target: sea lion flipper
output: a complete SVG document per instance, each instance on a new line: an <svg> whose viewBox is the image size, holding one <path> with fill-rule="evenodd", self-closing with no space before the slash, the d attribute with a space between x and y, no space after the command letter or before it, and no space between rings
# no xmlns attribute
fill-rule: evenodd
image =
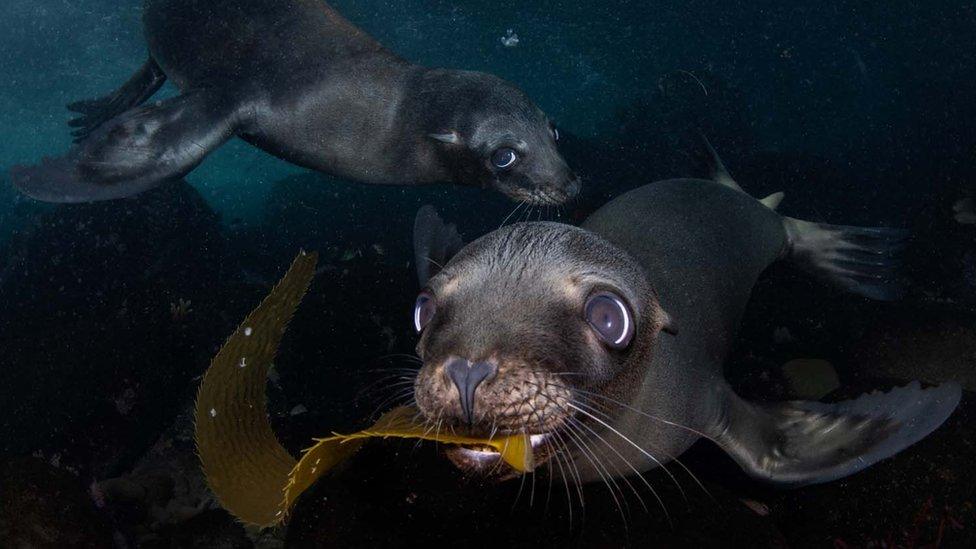
<svg viewBox="0 0 976 549"><path fill-rule="evenodd" d="M857 227L817 223L786 217L782 217L787 237L788 257L799 266L831 284L852 293L879 300L895 300L904 293L904 280L899 276L900 256L909 232L901 229Z"/></svg>
<svg viewBox="0 0 976 549"><path fill-rule="evenodd" d="M766 405L751 404L730 393L723 418L714 429L714 439L752 476L772 482L794 486L826 482L847 476L894 455L928 435L943 423L955 409L961 399L961 387L954 382L923 389L915 382L885 393L877 391L863 395L856 399L835 403L797 401Z"/></svg>
<svg viewBox="0 0 976 549"><path fill-rule="evenodd" d="M141 104L158 91L166 80L166 76L153 59L149 58L137 72L122 86L108 95L96 99L76 101L67 105L69 110L82 115L68 121L69 126L76 128L72 133L75 143L82 141L104 123L128 110Z"/></svg>
<svg viewBox="0 0 976 549"><path fill-rule="evenodd" d="M733 178L728 171L720 157L704 133L699 132L698 136L702 146L701 155L708 168L710 179L718 183L730 188L741 192L745 192L737 182Z"/></svg>
<svg viewBox="0 0 976 549"><path fill-rule="evenodd" d="M453 255L457 253L463 246L463 241L459 234L455 225L445 223L440 217L433 206L425 205L419 209L415 219L414 232L414 246L416 267L419 282L421 286L425 285L428 279L439 271Z"/></svg>
<svg viewBox="0 0 976 549"><path fill-rule="evenodd" d="M103 124L86 139L71 149L65 156L45 159L39 164L31 166L15 166L11 171L12 182L23 193L36 199L51 202L87 202L127 197L156 186L165 181L183 176L201 162L206 155L234 134L239 118L234 107L204 91L194 91L153 104L131 109Z"/></svg>

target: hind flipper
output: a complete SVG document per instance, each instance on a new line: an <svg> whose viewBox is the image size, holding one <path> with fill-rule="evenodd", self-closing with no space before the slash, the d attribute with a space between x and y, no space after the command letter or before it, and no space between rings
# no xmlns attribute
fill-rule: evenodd
<svg viewBox="0 0 976 549"><path fill-rule="evenodd" d="M904 293L904 281L898 277L897 272L900 265L900 253L909 234L906 230L887 228L869 228L815 223L792 218L783 217L787 238L787 254L797 265L837 287L872 299L891 300L899 298Z"/></svg>
<svg viewBox="0 0 976 549"><path fill-rule="evenodd" d="M916 382L884 393L876 391L852 400L831 404L803 401L784 402L772 405L757 405L744 401L729 390L723 417L711 430L714 440L728 452L749 475L766 481L793 486L799 486L826 482L847 476L894 455L925 437L937 428L949 417L960 401L962 388L954 382L924 389Z"/></svg>
<svg viewBox="0 0 976 549"><path fill-rule="evenodd" d="M15 166L11 171L11 179L15 187L28 196L42 201L68 203L106 200L130 196L156 186L168 180L181 177L198 165L206 155L234 134L240 121L237 108L203 91L195 91L151 105L132 109L102 125L85 140L72 148L65 156L45 159L35 166Z"/></svg>
<svg viewBox="0 0 976 549"><path fill-rule="evenodd" d="M104 123L128 110L141 104L158 91L165 81L167 76L151 57L125 84L110 94L97 99L80 101L68 104L68 109L81 115L69 121L68 125L76 129L71 133L76 143L82 141Z"/></svg>
<svg viewBox="0 0 976 549"><path fill-rule="evenodd" d="M451 257L457 253L463 246L463 242L454 224L446 224L440 217L433 206L425 205L419 209L415 219L414 230L414 246L415 258L418 280L421 286L426 285L427 281L443 267Z"/></svg>

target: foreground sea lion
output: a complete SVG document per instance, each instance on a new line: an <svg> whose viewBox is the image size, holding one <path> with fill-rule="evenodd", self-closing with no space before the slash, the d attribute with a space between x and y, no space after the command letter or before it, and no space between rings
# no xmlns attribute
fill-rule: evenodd
<svg viewBox="0 0 976 549"><path fill-rule="evenodd" d="M346 20L321 0L145 0L143 21L151 58L121 88L104 98L68 105L83 116L70 122L79 141L66 155L12 170L12 183L30 197L53 202L82 202L127 197L189 173L212 151L235 135L288 162L355 181L388 184L445 182L495 188L514 199L536 204L558 204L578 194L580 182L556 150L557 133L545 115L521 90L493 75L476 72L426 68L404 61ZM141 107L169 78L181 89L178 96Z"/></svg>
<svg viewBox="0 0 976 549"><path fill-rule="evenodd" d="M643 472L672 461L702 436L716 442L752 477L793 486L824 482L852 474L917 442L942 424L958 404L962 390L953 382L926 389L916 384L833 404L802 401L753 404L734 394L721 372L755 281L770 264L782 259L849 292L880 300L897 296L891 257L904 236L899 231L816 224L776 214L781 193L758 202L739 188L714 156L714 181L690 179L662 181L627 192L596 211L580 228L554 223L520 223L497 230L464 247L447 261L459 240L430 210L420 212L415 233L421 277L432 274L416 302L413 321L421 336L416 350L424 363L415 380L415 403L435 431L457 425L495 435L530 433L537 465L549 459L551 470L571 481L585 482ZM512 476L492 449L452 446L446 451L460 468L493 477Z"/></svg>

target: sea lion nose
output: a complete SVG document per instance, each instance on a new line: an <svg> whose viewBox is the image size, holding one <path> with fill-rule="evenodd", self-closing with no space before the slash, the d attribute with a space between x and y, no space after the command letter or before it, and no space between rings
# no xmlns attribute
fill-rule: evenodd
<svg viewBox="0 0 976 549"><path fill-rule="evenodd" d="M451 359L445 368L446 373L456 386L460 397L461 410L467 423L472 425L474 414L474 395L477 388L484 380L496 373L497 367L494 363L485 361L472 363L464 358Z"/></svg>

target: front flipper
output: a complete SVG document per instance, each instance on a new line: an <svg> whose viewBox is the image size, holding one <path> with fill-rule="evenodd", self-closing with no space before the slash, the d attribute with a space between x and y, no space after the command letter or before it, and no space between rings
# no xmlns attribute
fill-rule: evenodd
<svg viewBox="0 0 976 549"><path fill-rule="evenodd" d="M234 134L239 122L236 107L203 91L195 91L157 103L129 110L103 124L81 143L71 148L65 156L43 159L40 164L32 166L16 166L10 171L13 184L24 194L42 201L68 203L115 199L134 195L171 179L182 177L200 163L204 157Z"/></svg>
<svg viewBox="0 0 976 549"><path fill-rule="evenodd" d="M430 205L424 205L419 209L415 218L414 233L414 247L416 266L419 284L423 286L463 247L464 243L455 225L445 223L437 213L435 208Z"/></svg>
<svg viewBox="0 0 976 549"><path fill-rule="evenodd" d="M728 390L724 415L712 433L713 439L727 451L749 475L767 481L794 486L823 483L850 475L897 453L925 437L943 423L957 406L961 397L959 384L948 383L925 389L915 383L884 393L876 391L852 400L831 404L817 402L797 401L765 405L750 404Z"/></svg>
<svg viewBox="0 0 976 549"><path fill-rule="evenodd" d="M84 140L101 125L133 107L140 105L158 91L166 80L166 76L156 62L151 57L125 84L110 94L96 99L78 101L67 105L68 109L81 115L69 121L69 126L76 128L72 133L76 143Z"/></svg>

